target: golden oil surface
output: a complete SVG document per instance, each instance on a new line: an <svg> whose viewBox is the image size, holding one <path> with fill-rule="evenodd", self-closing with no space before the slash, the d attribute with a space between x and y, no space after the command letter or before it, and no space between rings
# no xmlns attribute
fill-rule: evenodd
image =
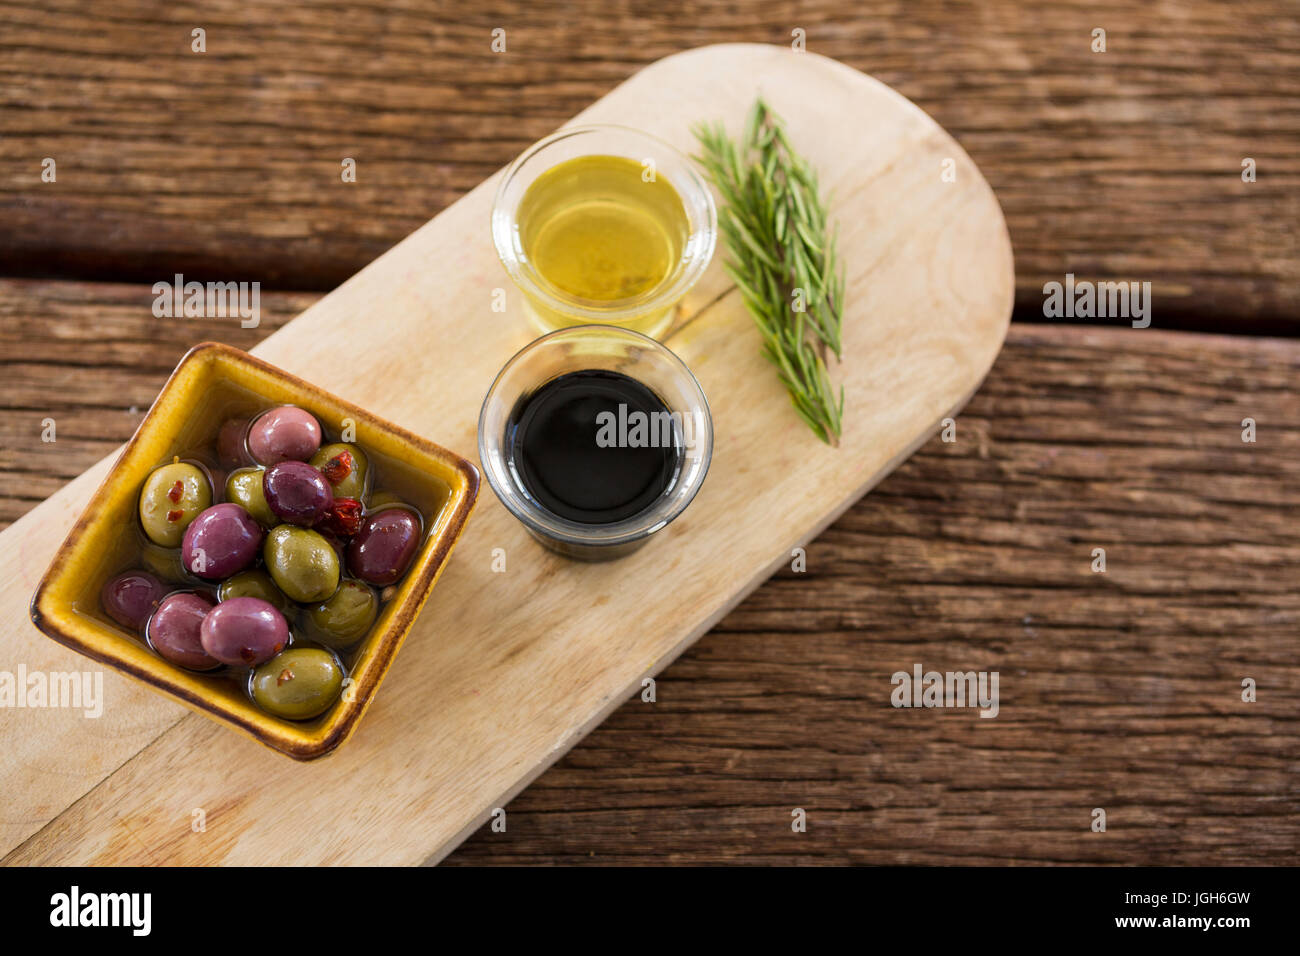
<svg viewBox="0 0 1300 956"><path fill-rule="evenodd" d="M689 219L679 193L662 175L644 176L642 162L619 156L593 155L566 160L543 173L528 187L518 209L517 220L524 253L545 283L570 296L600 302L613 302L647 295L676 270L689 232Z"/></svg>

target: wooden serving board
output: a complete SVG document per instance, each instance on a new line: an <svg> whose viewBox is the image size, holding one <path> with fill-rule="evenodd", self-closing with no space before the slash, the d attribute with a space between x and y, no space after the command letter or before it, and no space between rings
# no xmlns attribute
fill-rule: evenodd
<svg viewBox="0 0 1300 956"><path fill-rule="evenodd" d="M1013 299L1013 258L1001 211L989 187L961 148L919 109L880 83L833 61L779 47L724 44L672 56L647 67L574 120L635 125L693 152L692 123L721 118L735 133L759 91L774 105L832 193L848 275L845 345L846 430L839 450L821 445L792 412L739 298L716 261L689 299L667 343L693 368L710 398L717 433L713 465L702 490L685 514L645 548L619 562L592 565L567 562L536 545L486 488L458 550L354 738L336 754L311 764L294 763L111 672L104 674L105 711L97 720L75 710L0 708L0 848L6 863L413 864L438 860L709 628L736 603L928 438L976 390L1002 344ZM492 177L255 349L257 355L472 458L479 405L496 371L532 334L489 242L488 213L498 177ZM37 633L26 618L30 594L54 550L111 463L104 460L1 535L0 672L98 669ZM496 288L508 288L506 314L491 311ZM506 553L505 571L492 570L495 548Z"/></svg>

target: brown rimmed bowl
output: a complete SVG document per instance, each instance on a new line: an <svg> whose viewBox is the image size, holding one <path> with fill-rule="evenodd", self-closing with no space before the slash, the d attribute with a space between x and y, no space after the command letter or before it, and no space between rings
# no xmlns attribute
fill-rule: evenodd
<svg viewBox="0 0 1300 956"><path fill-rule="evenodd" d="M57 552L30 603L35 626L59 643L154 687L183 704L298 760L312 759L333 751L353 733L451 554L477 499L480 473L469 461L246 353L219 343L202 343L185 355L130 441ZM158 656L143 639L110 619L100 607L100 589L110 576L138 564L137 499L147 474L160 464L212 445L222 420L282 404L298 405L314 413L328 433L339 435L350 422L357 444L366 450L386 489L418 507L425 518L425 535L411 565L365 639L349 653L348 683L340 700L320 717L300 723L265 713L249 698L245 686L228 675L191 672Z"/></svg>

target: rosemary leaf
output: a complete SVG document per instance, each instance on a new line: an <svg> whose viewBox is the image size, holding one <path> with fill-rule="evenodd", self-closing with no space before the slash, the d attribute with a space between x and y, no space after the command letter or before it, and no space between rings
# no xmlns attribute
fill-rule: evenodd
<svg viewBox="0 0 1300 956"><path fill-rule="evenodd" d="M827 351L842 359L842 310L845 285L835 230L828 231L829 218L812 166L796 153L780 120L760 98L750 111L740 143L730 140L721 124L700 125L694 130L703 152L697 159L711 178L723 201L719 227L731 260L724 264L764 340L763 354L773 364L790 395L794 411L821 440L836 446L842 434L844 390L834 391L826 363Z"/></svg>

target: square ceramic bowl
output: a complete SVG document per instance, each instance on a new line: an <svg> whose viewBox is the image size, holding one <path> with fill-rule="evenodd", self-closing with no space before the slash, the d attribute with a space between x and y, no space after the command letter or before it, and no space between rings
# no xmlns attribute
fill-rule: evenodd
<svg viewBox="0 0 1300 956"><path fill-rule="evenodd" d="M472 463L241 351L221 344L196 345L181 361L122 454L56 554L33 599L30 612L35 625L54 640L152 686L184 704L296 759L313 759L336 749L354 730L445 565L476 500L480 476ZM365 449L385 488L421 509L425 518L425 539L395 593L383 606L370 634L347 656L350 681L338 703L318 718L297 723L272 716L253 703L239 682L217 672L206 674L181 669L154 653L141 638L114 622L100 607L99 593L107 578L138 563L137 499L145 478L158 465L212 444L222 420L282 404L298 405L316 414L327 434L340 435L349 419L355 429L355 442Z"/></svg>

